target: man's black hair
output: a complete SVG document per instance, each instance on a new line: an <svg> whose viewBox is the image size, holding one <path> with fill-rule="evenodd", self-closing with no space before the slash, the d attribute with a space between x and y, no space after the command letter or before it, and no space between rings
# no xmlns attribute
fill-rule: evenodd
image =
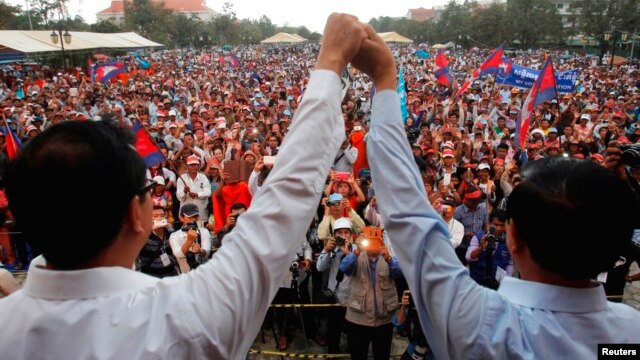
<svg viewBox="0 0 640 360"><path fill-rule="evenodd" d="M245 204L241 203L235 203L230 207L230 211L237 210L243 210L241 209L247 210L247 208Z"/></svg>
<svg viewBox="0 0 640 360"><path fill-rule="evenodd" d="M497 145L497 149L504 149L508 151L510 147L509 146L508 144L504 143L500 143Z"/></svg>
<svg viewBox="0 0 640 360"><path fill-rule="evenodd" d="M629 186L612 172L590 161L559 157L552 157L530 162L524 168L522 174L523 181L516 187L508 198L507 209L509 219L513 221L519 238L525 242L529 248L532 259L545 270L569 279L593 278L602 272L609 271L629 244L631 240L635 219L638 215L636 196Z"/></svg>
<svg viewBox="0 0 640 360"><path fill-rule="evenodd" d="M490 213L489 218L489 222L492 222L494 218L501 222L506 222L508 218L507 212L503 210L499 209L495 209Z"/></svg>
<svg viewBox="0 0 640 360"><path fill-rule="evenodd" d="M145 164L133 146L133 137L131 132L119 128L109 119L98 122L88 121L68 121L52 127L33 139L23 148L19 157L9 165L6 178L8 203L18 225L23 230L25 238L39 248L48 262L61 269L73 269L91 260L114 241L121 229L131 201L137 195L146 198L140 191L145 184Z"/></svg>

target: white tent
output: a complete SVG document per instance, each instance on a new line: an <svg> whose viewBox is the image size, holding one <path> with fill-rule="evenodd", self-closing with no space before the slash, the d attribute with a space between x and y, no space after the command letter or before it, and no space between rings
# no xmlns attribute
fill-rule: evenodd
<svg viewBox="0 0 640 360"><path fill-rule="evenodd" d="M165 45L153 42L133 32L123 33L102 33L80 32L70 32L72 39L70 44L64 44L65 49L70 51L92 49L131 49L161 47ZM5 31L0 31L0 51L16 51L29 54L34 53L60 51L63 39L59 39L57 44L53 44L50 37L51 31L27 31L7 30Z"/></svg>
<svg viewBox="0 0 640 360"><path fill-rule="evenodd" d="M413 40L412 40L401 35L395 32L387 32L383 33L378 33L378 34L385 42L400 43L413 43Z"/></svg>
<svg viewBox="0 0 640 360"><path fill-rule="evenodd" d="M296 34L293 34L281 32L261 41L262 44L288 43L300 43L308 40Z"/></svg>

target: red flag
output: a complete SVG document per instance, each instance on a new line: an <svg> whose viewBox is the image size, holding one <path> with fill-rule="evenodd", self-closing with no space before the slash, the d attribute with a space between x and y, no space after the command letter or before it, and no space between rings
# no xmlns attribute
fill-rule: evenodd
<svg viewBox="0 0 640 360"><path fill-rule="evenodd" d="M5 138L6 146L7 153L9 160L13 160L18 156L21 144L20 140L7 124L5 124L6 132Z"/></svg>

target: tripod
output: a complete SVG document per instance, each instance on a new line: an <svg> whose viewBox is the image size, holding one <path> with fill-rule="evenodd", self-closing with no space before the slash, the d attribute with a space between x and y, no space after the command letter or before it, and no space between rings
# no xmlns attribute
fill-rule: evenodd
<svg viewBox="0 0 640 360"><path fill-rule="evenodd" d="M299 272L298 268L291 267L292 276L291 283L289 290L289 304L294 305L292 308L296 313L298 317L300 326L302 330L305 341L305 347L304 352L308 354L309 348L303 314L301 307L294 306L301 303L299 289L298 284ZM290 311L285 307L284 315L284 319L282 325L280 329L280 336L286 336Z"/></svg>

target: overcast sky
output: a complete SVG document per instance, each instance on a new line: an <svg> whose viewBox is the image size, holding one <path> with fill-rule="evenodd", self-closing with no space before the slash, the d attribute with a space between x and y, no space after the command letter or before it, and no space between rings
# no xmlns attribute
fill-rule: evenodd
<svg viewBox="0 0 640 360"><path fill-rule="evenodd" d="M316 0L312 1L298 0L235 0L228 2L232 3L238 17L242 19L246 18L257 19L263 14L268 16L274 24L281 25L287 23L292 26L305 26L311 30L322 33L326 19L331 12L346 12L356 15L362 21L367 22L372 18L382 16L389 16L396 17L405 16L409 8L416 8L421 7L430 8L435 5L447 4L447 0L397 0L385 1L345 0ZM88 22L93 24L96 20L95 13L109 7L111 0L82 0L69 0L69 9L72 16L79 14ZM225 0L219 1L206 0L207 5L216 11L221 12ZM21 5L25 9L25 0L4 0L8 3Z"/></svg>

